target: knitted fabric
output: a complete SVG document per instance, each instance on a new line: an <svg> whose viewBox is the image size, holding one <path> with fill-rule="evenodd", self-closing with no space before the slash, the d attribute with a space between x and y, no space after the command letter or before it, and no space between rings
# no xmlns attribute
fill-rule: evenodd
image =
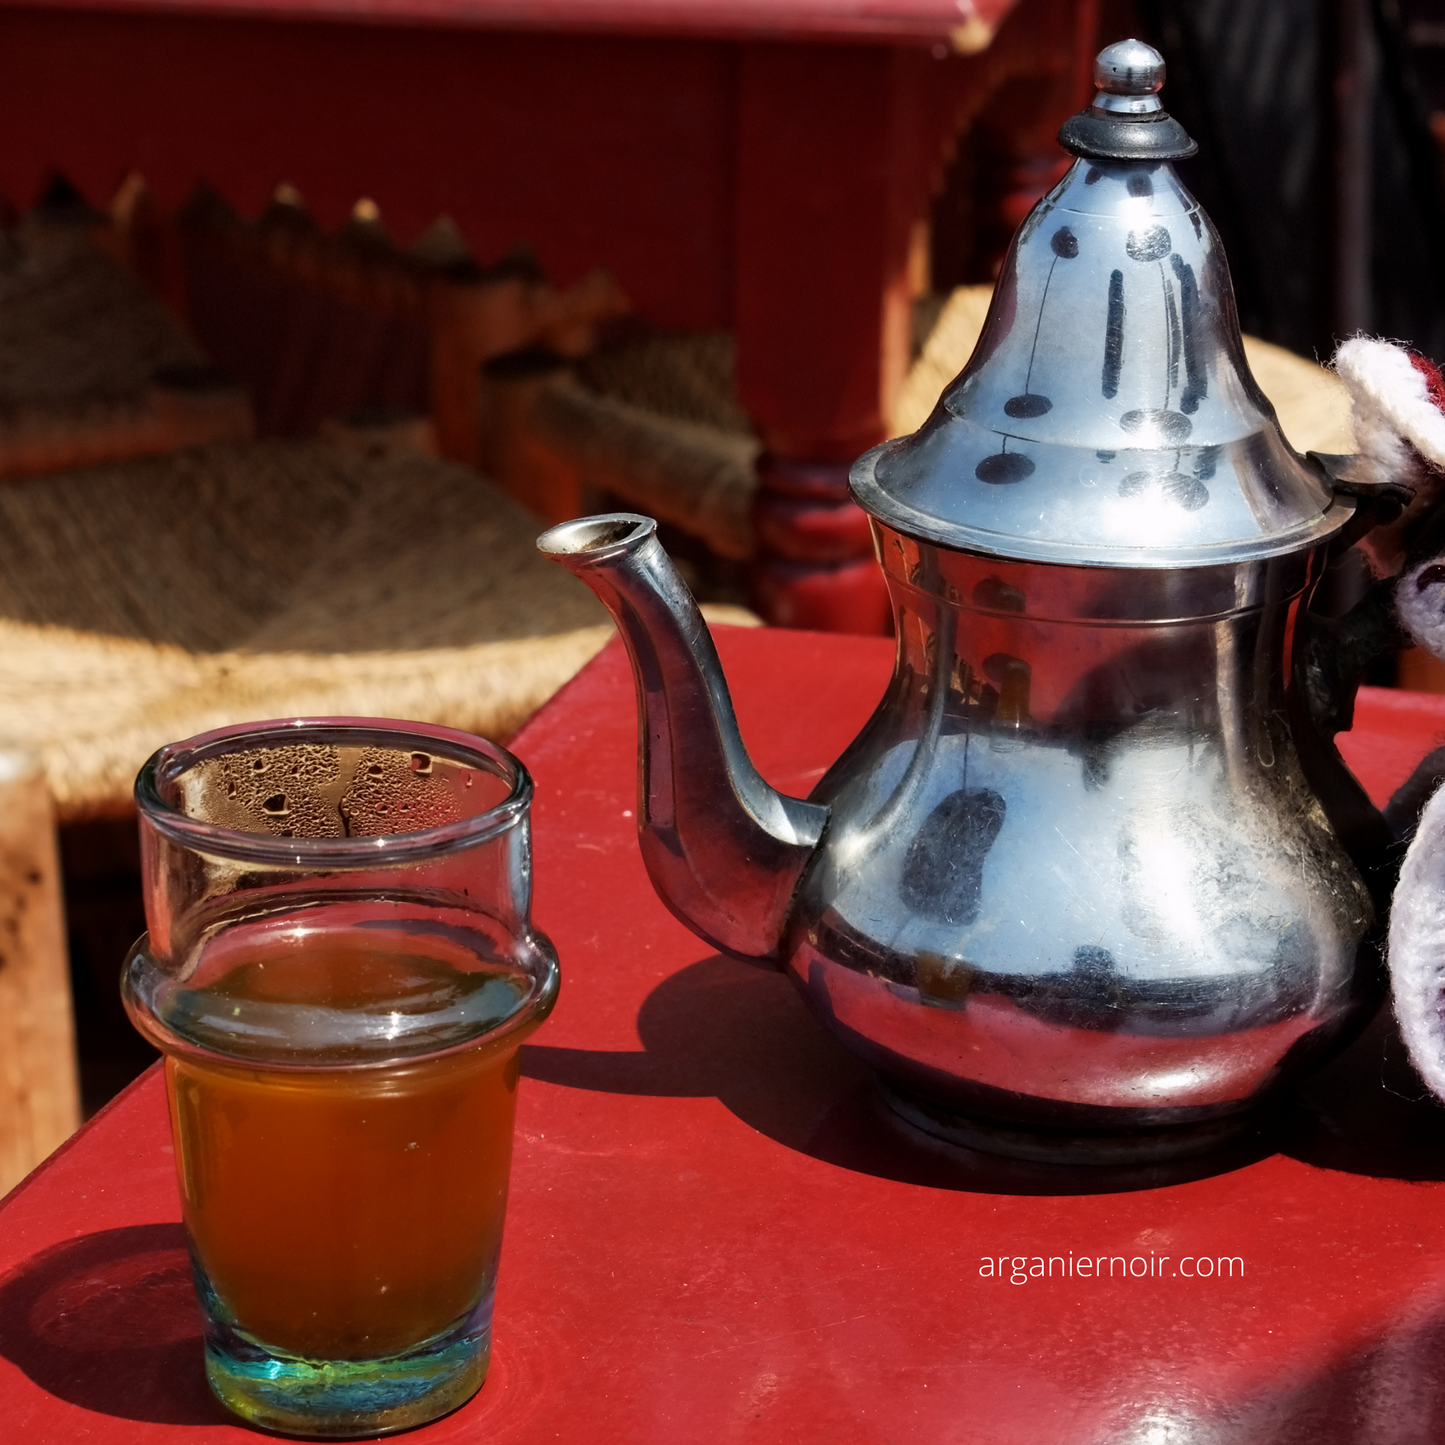
<svg viewBox="0 0 1445 1445"><path fill-rule="evenodd" d="M1410 558L1411 534L1445 494L1445 382L1432 363L1392 342L1358 337L1340 346L1334 365L1351 394L1358 455L1351 473L1352 479L1374 482L1403 482L1416 488L1416 498L1394 524L1374 530L1361 545L1378 576L1400 575L1393 595L1397 615L1416 642L1436 657L1445 658L1445 567L1437 557ZM1436 790L1421 812L1392 901L1389 940L1389 964L1394 1005L1401 1032L1418 1072L1434 1092L1445 1097L1445 844L1445 790ZM1402 825L1439 778L1442 760L1439 752L1427 758L1391 804L1392 823Z"/></svg>
<svg viewBox="0 0 1445 1445"><path fill-rule="evenodd" d="M1397 343L1358 336L1340 345L1333 366L1351 395L1357 457L1351 478L1369 482L1402 482L1415 488L1416 499L1392 525L1375 528L1360 545L1378 576L1395 576L1406 562L1406 539L1424 514L1445 494L1445 414L1439 403L1445 399L1445 387L1435 366Z"/></svg>
<svg viewBox="0 0 1445 1445"><path fill-rule="evenodd" d="M1436 1094L1445 1097L1445 969L1445 789L1436 792L1421 814L1418 829L1406 855L1392 905L1389 939L1389 962L1395 1008L1404 1041L1421 1076Z"/></svg>

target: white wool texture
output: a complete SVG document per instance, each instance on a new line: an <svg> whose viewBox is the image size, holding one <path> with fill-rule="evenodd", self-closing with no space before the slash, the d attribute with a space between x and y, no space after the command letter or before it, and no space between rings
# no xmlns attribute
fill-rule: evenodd
<svg viewBox="0 0 1445 1445"><path fill-rule="evenodd" d="M1443 558L1429 559L1413 568L1400 579L1394 594L1396 613L1416 644L1440 660L1445 661L1445 574L1436 579L1428 575L1432 572L1441 573Z"/></svg>
<svg viewBox="0 0 1445 1445"><path fill-rule="evenodd" d="M1405 1043L1417 1070L1433 1092L1445 1099L1445 789L1437 790L1421 815L1419 826L1405 859L1393 900L1389 938L1389 962L1395 1011Z"/></svg>
<svg viewBox="0 0 1445 1445"><path fill-rule="evenodd" d="M1332 364L1352 397L1352 421L1357 454L1350 476L1357 481L1402 483L1416 489L1416 498L1395 522L1374 529L1359 545L1376 576L1394 576L1404 564L1406 540L1420 516L1431 509L1445 487L1445 417L1433 404L1426 379L1411 362L1409 351L1400 344L1358 336L1340 345Z"/></svg>
<svg viewBox="0 0 1445 1445"><path fill-rule="evenodd" d="M1436 466L1445 468L1445 417L1432 401L1425 376L1413 365L1407 348L1392 342L1358 336L1343 343L1336 353L1333 366L1353 398L1356 442L1360 450L1379 455L1381 462L1396 455L1400 437Z"/></svg>

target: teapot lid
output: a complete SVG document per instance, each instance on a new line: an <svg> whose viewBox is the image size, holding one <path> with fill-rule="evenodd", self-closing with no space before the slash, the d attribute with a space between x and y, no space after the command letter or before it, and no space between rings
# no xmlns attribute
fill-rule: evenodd
<svg viewBox="0 0 1445 1445"><path fill-rule="evenodd" d="M897 531L954 548L1035 561L1112 566L1206 565L1271 556L1313 546L1346 523L1355 506L1291 449L1246 363L1228 270L1219 236L1170 163L1196 150L1186 132L1159 105L1165 65L1157 50L1126 40L1099 53L1094 72L1099 92L1090 108L1065 122L1058 139L1077 159L1059 184L1033 208L1012 241L976 351L918 433L876 447L857 462L850 476L854 495L864 509Z"/></svg>

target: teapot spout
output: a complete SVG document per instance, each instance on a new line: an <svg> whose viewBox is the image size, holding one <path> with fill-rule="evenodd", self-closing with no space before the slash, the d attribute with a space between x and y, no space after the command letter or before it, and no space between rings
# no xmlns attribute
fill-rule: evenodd
<svg viewBox="0 0 1445 1445"><path fill-rule="evenodd" d="M551 528L538 539L538 549L589 585L612 614L634 667L639 713L639 842L646 867L659 896L682 921L717 948L744 959L774 962L793 893L812 856L828 816L828 808L781 794L764 781L747 755L712 638L692 596L656 538L656 522L641 515L619 513L579 519Z"/></svg>

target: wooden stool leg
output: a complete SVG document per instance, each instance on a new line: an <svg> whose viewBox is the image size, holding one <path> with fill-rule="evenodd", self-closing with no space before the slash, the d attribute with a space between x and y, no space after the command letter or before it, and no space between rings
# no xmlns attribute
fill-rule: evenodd
<svg viewBox="0 0 1445 1445"><path fill-rule="evenodd" d="M81 1120L59 862L52 804L46 781L35 759L26 753L0 751L0 1195L12 1188L75 1130Z"/></svg>
<svg viewBox="0 0 1445 1445"><path fill-rule="evenodd" d="M848 462L791 461L765 452L757 463L758 487L752 509L756 549L750 582L751 601L760 614L775 625L805 629L877 634L888 630L889 606L882 574L875 560L867 516L852 500L848 489Z"/></svg>
<svg viewBox="0 0 1445 1445"><path fill-rule="evenodd" d="M536 333L537 286L516 277L454 281L438 278L432 289L430 303L432 418L440 455L476 468L479 458L479 367L488 358L528 344Z"/></svg>

